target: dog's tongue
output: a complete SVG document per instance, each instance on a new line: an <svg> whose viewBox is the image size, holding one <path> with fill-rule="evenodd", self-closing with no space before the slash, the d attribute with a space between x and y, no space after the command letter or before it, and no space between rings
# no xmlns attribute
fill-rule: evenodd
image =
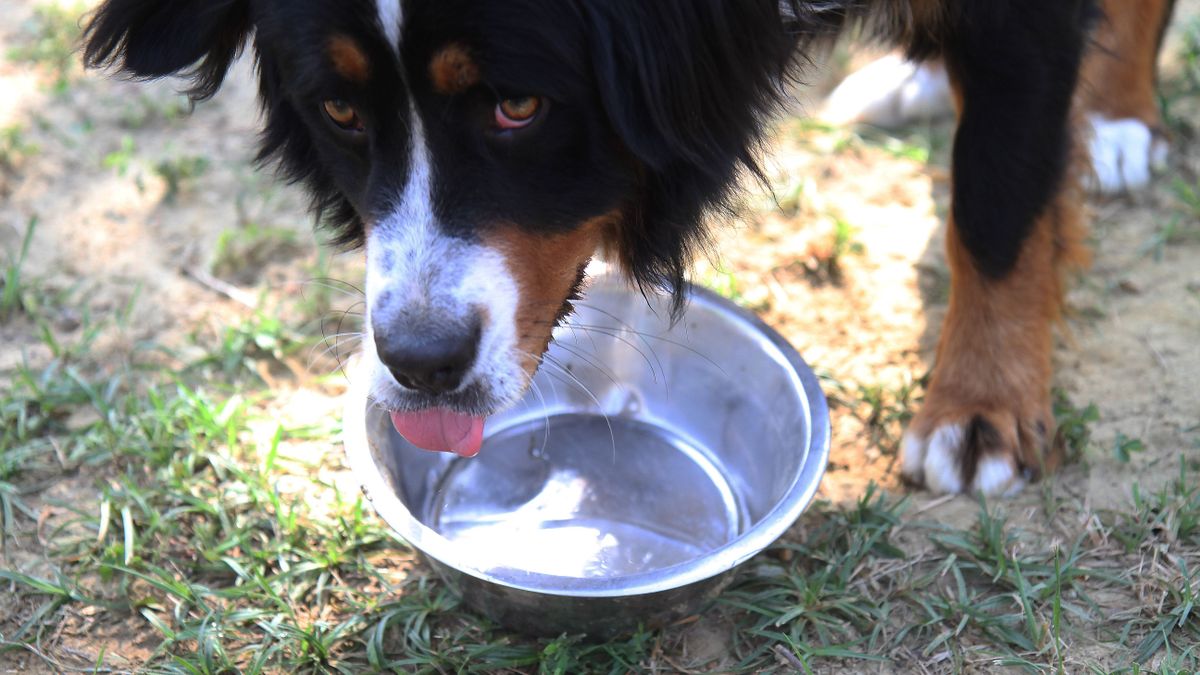
<svg viewBox="0 0 1200 675"><path fill-rule="evenodd" d="M411 443L423 449L427 450L453 453L465 457L474 457L479 453L482 442L484 418L465 415L442 409L430 409L419 412L411 413L392 412L391 417L395 430Z"/></svg>

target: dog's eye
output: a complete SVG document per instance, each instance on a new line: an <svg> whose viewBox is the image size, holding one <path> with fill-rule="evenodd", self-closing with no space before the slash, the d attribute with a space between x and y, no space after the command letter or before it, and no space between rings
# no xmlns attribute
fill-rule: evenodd
<svg viewBox="0 0 1200 675"><path fill-rule="evenodd" d="M504 99L497 104L495 111L495 119L497 126L501 129L518 129L526 126L533 122L543 107L543 102L541 98L536 96L527 96L518 98Z"/></svg>
<svg viewBox="0 0 1200 675"><path fill-rule="evenodd" d="M324 102L323 105L325 111L330 120L340 128L349 131L353 131L360 132L364 130L364 126L355 108L343 100L337 99L332 99Z"/></svg>

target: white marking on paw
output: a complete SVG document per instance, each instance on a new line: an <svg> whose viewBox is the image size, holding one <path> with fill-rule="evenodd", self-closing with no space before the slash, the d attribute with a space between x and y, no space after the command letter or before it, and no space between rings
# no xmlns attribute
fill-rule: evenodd
<svg viewBox="0 0 1200 675"><path fill-rule="evenodd" d="M897 128L916 122L948 115L953 112L953 100L946 71L940 63L914 63L897 54L891 54L873 62L845 79L829 96L819 117L824 121L834 124L863 123L886 128Z"/></svg>
<svg viewBox="0 0 1200 675"><path fill-rule="evenodd" d="M1154 170L1162 170L1166 165L1168 150L1166 143L1160 139L1155 140L1150 129L1139 119L1126 119L1112 120L1093 113L1087 118L1092 131L1088 144L1093 168L1088 187L1102 194L1115 194L1146 187L1150 182Z"/></svg>
<svg viewBox="0 0 1200 675"><path fill-rule="evenodd" d="M926 451L926 441L915 433L905 432L901 448L901 473L909 480L919 484L924 482L924 463Z"/></svg>
<svg viewBox="0 0 1200 675"><path fill-rule="evenodd" d="M998 455L991 455L980 458L976 469L976 474L972 482L972 491L981 492L987 496L1012 496L1019 492L1025 485L1024 479L1020 474L1011 457Z"/></svg>
<svg viewBox="0 0 1200 675"><path fill-rule="evenodd" d="M949 424L938 428L930 437L923 465L926 486L931 492L957 494L963 492L961 461L962 446L964 441L964 431L961 425Z"/></svg>

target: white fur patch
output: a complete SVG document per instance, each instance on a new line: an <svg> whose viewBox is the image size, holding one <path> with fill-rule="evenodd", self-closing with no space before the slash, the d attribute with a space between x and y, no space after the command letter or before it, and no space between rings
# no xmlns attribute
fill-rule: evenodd
<svg viewBox="0 0 1200 675"><path fill-rule="evenodd" d="M372 393L380 402L396 404L400 387L378 360L374 343L375 330L389 328L389 323L429 309L432 316L465 317L482 308L486 316L476 360L461 387L484 384L497 406L514 403L524 389L526 377L521 356L515 353L518 288L504 258L498 251L442 233L433 210L432 166L420 116L411 107L411 144L409 176L400 199L389 215L371 228L366 241L367 257L366 291L368 336L363 345L368 359L375 364ZM379 306L382 296L387 295L386 309ZM399 325L396 330L413 330L411 326Z"/></svg>
<svg viewBox="0 0 1200 675"><path fill-rule="evenodd" d="M377 12L381 28L388 41L389 45L395 50L399 50L400 37L403 18L401 4L401 0L376 0Z"/></svg>
<svg viewBox="0 0 1200 675"><path fill-rule="evenodd" d="M963 426L955 424L948 424L940 427L930 436L924 460L924 472L926 488L935 493L957 494L963 492L961 457L965 438Z"/></svg>
<svg viewBox="0 0 1200 675"><path fill-rule="evenodd" d="M1012 458L1007 456L989 455L980 459L976 468L976 474L972 482L972 490L990 497L995 496L1013 496L1025 486L1025 481L1018 471Z"/></svg>
<svg viewBox="0 0 1200 675"><path fill-rule="evenodd" d="M834 124L863 123L886 128L897 128L916 122L946 116L953 112L953 99L947 75L943 66L935 63L916 64L897 54L891 54L871 63L847 77L828 97L820 115L821 120Z"/></svg>
<svg viewBox="0 0 1200 675"><path fill-rule="evenodd" d="M1010 456L990 455L980 458L970 485L964 485L962 478L962 456L965 433L962 425L948 424L940 427L926 441L911 433L906 434L902 446L901 469L905 476L913 480L923 481L927 488L934 493L958 494L967 491L980 492L987 496L1013 496L1025 487L1026 481Z"/></svg>
<svg viewBox="0 0 1200 675"><path fill-rule="evenodd" d="M1104 194L1115 194L1145 188L1150 182L1154 171L1165 168L1168 150L1166 143L1161 139L1154 139L1152 132L1140 119L1123 119L1113 120L1097 114L1088 116L1091 132L1088 144L1093 168L1093 175L1089 177L1089 189Z"/></svg>

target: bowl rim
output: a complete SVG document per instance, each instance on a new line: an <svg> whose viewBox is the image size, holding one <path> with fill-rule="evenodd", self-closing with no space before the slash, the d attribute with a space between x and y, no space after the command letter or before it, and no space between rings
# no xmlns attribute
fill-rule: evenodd
<svg viewBox="0 0 1200 675"><path fill-rule="evenodd" d="M813 501L827 466L830 449L830 422L827 401L817 376L790 343L758 316L710 290L688 283L685 290L688 304L698 301L716 306L766 339L784 358L803 391L803 405L808 418L808 452L796 478L783 497L754 526L708 554L686 562L641 573L608 578L576 578L529 572L525 584L496 576L463 560L453 542L418 520L390 488L374 458L367 432L367 377L351 376L343 421L343 443L349 465L364 494L380 516L410 547L450 568L489 583L531 593L565 597L617 597L650 594L676 589L726 573L768 548L791 527ZM605 279L592 280L592 288Z"/></svg>

